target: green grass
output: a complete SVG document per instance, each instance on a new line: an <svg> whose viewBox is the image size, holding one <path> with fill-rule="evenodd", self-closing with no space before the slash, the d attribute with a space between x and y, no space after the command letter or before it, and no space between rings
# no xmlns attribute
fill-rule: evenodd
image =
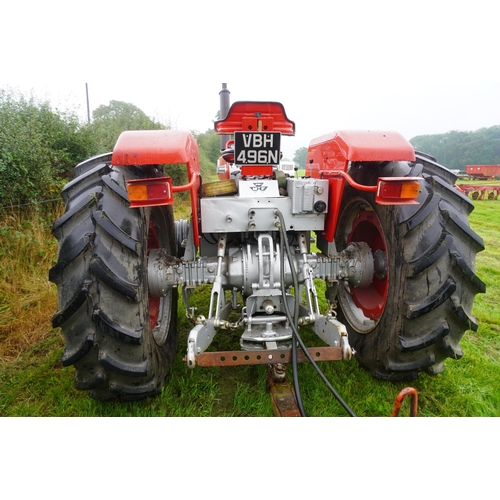
<svg viewBox="0 0 500 500"><path fill-rule="evenodd" d="M188 369L182 361L190 325L184 314L182 301L179 301L179 337L178 354L161 396L135 403L104 403L95 401L73 387L74 369L62 367L60 358L64 346L60 331L51 329L50 319L56 307L55 287L46 280L48 270L55 258L55 245L47 224L37 215L8 214L1 219L0 265L2 270L0 291L0 416L169 416L176 417L273 416L271 401L266 389L267 366ZM474 313L480 325L478 332L467 332L462 342L464 356L460 361L446 360L444 373L434 377L424 375L412 384L419 392L419 416L500 416L500 321L498 306L500 302L500 201L475 201L476 208L470 218L471 227L485 240L486 250L477 256L477 273L487 285L487 293L476 297ZM358 416L390 416L396 395L408 384L376 381L354 361L319 363L325 375ZM300 386L306 411L312 416L345 416L345 411L333 397L310 366L302 363L299 367ZM220 333L213 342L214 349L237 348L239 334ZM196 291L194 299L202 306L207 300L208 289ZM304 338L309 345L318 345L315 336L305 329ZM406 402L400 414L407 415L409 411Z"/></svg>

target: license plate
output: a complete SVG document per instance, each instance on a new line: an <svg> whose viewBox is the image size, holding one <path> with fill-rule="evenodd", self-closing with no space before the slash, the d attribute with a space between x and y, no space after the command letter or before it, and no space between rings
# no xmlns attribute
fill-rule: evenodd
<svg viewBox="0 0 500 500"><path fill-rule="evenodd" d="M234 136L235 160L235 165L279 165L280 161L280 148L281 132L235 132Z"/></svg>

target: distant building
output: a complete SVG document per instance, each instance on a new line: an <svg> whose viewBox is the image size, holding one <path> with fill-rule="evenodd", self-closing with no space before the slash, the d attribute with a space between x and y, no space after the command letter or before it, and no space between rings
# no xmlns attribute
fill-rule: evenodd
<svg viewBox="0 0 500 500"><path fill-rule="evenodd" d="M285 159L282 159L280 163L280 169L286 172L292 173L293 175L295 167L296 166L294 161Z"/></svg>

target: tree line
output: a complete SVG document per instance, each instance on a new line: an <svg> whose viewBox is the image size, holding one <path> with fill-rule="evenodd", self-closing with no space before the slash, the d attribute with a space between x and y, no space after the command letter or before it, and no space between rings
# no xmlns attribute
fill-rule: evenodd
<svg viewBox="0 0 500 500"><path fill-rule="evenodd" d="M475 131L452 131L442 134L421 135L413 137L410 141L415 150L435 157L438 162L450 169L465 171L466 165L500 165L500 124L487 128L482 128ZM307 146L295 150L294 160L299 169L304 169L307 155Z"/></svg>
<svg viewBox="0 0 500 500"><path fill-rule="evenodd" d="M65 182L73 176L74 166L90 157L112 151L118 137L124 130L140 130L169 129L169 125L154 120L133 104L113 100L107 105L101 105L92 112L92 123L83 122L74 111L64 111L53 108L48 100L43 100L33 96L28 97L16 91L8 89L0 89L0 206L7 206L34 203L57 197ZM193 132L199 145L200 165L203 175L209 177L215 175L217 158L220 154L220 140L214 131L209 130L204 133ZM183 178L185 171L183 165L173 171L174 180Z"/></svg>
<svg viewBox="0 0 500 500"><path fill-rule="evenodd" d="M450 169L454 169L464 171L467 165L479 165L500 164L500 125L479 129L475 131L452 131L443 134L421 135L414 137L409 141L416 150L434 156L438 162Z"/></svg>

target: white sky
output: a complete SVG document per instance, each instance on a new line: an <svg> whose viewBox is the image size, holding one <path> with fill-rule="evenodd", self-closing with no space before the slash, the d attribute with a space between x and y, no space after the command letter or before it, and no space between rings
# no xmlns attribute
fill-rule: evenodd
<svg viewBox="0 0 500 500"><path fill-rule="evenodd" d="M297 136L282 140L285 156L292 157L297 148L308 145L311 139L337 129L389 129L401 132L407 139L420 134L442 133L452 130L471 130L500 124L500 83L498 9L493 1L421 1L310 0L306 2L249 0L245 2L164 0L75 2L17 0L16 5L2 6L2 28L0 32L0 87L7 85L50 98L59 107L79 108L83 119L86 115L85 83L89 84L91 110L114 99L134 103L150 116L181 129L204 131L212 126L212 120L219 107L220 83L227 82L233 100L275 100L283 103L290 119L296 122Z"/></svg>

